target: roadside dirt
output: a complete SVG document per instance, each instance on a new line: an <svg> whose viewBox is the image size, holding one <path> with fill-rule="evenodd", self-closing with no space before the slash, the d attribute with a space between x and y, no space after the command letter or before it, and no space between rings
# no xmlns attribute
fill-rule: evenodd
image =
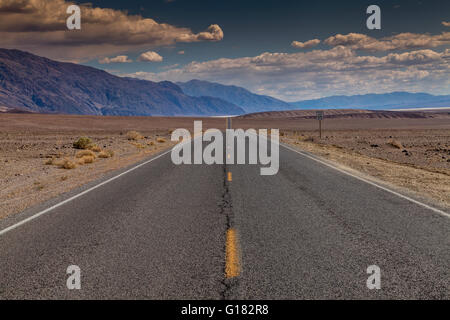
<svg viewBox="0 0 450 320"><path fill-rule="evenodd" d="M410 194L444 208L450 208L450 130L403 130L399 131L387 130L366 130L364 131L336 131L328 132L320 139L310 132L290 131L284 131L281 141L332 161L338 166L342 166L346 169L353 169L370 179L382 181L402 192Z"/></svg>
<svg viewBox="0 0 450 320"><path fill-rule="evenodd" d="M167 130L163 132L151 132L142 139L135 141L128 140L125 134L121 135L116 133L101 134L95 133L82 134L91 138L94 143L103 151L113 151L114 155L108 158L102 158L100 152L92 152L94 158L92 163L83 163L83 159L75 157L79 150L73 148L72 143L82 135L76 134L0 134L0 179L2 187L0 191L0 219L10 214L22 211L29 207L80 186L88 182L99 178L109 172L132 164L170 147L172 143ZM77 167L70 169L60 168L66 159Z"/></svg>

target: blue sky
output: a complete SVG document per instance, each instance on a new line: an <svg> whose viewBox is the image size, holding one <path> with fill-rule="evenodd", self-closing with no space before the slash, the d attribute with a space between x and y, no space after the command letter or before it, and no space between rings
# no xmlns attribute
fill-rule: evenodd
<svg viewBox="0 0 450 320"><path fill-rule="evenodd" d="M198 33L212 24L218 24L224 32L224 40L213 43L181 43L173 46L154 49L164 57L164 62L156 64L141 63L129 64L116 64L115 69L124 72L149 71L157 72L167 66L178 64L183 65L193 61L203 61L224 58L234 58L257 55L264 52L285 52L292 53L298 51L290 45L293 40L304 41L315 38L323 39L338 33L345 34L353 32L363 33L376 37L381 37L403 32L424 33L438 33L445 29L440 22L450 20L450 1L372 1L359 0L355 1L304 1L262 0L258 1L232 0L223 1L211 0L174 0L170 2L163 0L140 1L136 0L102 1L92 1L95 6L126 10L131 14L138 14L180 27L187 27ZM382 10L382 30L367 30L365 9L371 4L378 4ZM137 57L139 52L129 52L130 57ZM93 61L89 65L105 68ZM176 53L181 50L185 51L184 56Z"/></svg>
<svg viewBox="0 0 450 320"><path fill-rule="evenodd" d="M136 77L153 81L185 81L199 79L242 86L254 92L292 101L341 94L345 95L399 91L426 92L437 94L450 94L450 1L381 0L377 1L353 0L340 1L262 0L257 1L175 0L141 0L113 1L93 0L90 5L80 1L82 30L68 31L66 25L68 1L64 0L26 0L20 1L0 0L0 43L2 47L21 49L56 60L80 63L102 69L115 75ZM366 26L366 7L376 3L381 9L381 30L369 30Z"/></svg>

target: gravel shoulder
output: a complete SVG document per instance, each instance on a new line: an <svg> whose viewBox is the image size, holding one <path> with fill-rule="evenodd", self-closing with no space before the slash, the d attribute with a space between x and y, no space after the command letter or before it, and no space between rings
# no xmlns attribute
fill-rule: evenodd
<svg viewBox="0 0 450 320"><path fill-rule="evenodd" d="M345 169L353 171L375 181L380 181L389 185L393 188L443 208L450 209L450 130L443 129L435 130L414 130L375 130L329 131L320 139L310 131L305 132L288 130L282 133L281 141L292 146L305 150L329 160Z"/></svg>

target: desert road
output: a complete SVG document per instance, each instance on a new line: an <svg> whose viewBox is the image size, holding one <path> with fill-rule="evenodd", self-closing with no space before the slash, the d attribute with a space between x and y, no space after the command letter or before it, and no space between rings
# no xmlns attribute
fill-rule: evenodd
<svg viewBox="0 0 450 320"><path fill-rule="evenodd" d="M280 145L280 166L278 174L271 176L260 176L260 165L174 165L168 151L129 170L120 172L27 211L0 221L0 299L302 299L449 299L450 221L447 216L323 164L306 155ZM68 265L78 265L81 270L81 290L69 290L66 285ZM381 270L381 289L368 289L366 283L368 278L367 267L376 264Z"/></svg>

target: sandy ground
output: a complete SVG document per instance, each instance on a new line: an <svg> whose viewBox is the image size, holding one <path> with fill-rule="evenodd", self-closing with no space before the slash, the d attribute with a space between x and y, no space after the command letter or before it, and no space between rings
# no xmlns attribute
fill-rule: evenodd
<svg viewBox="0 0 450 320"><path fill-rule="evenodd" d="M192 129L194 120L202 120L205 128L225 129L226 120L222 118L114 117L21 114L0 114L0 179L2 187L0 191L0 218L18 212L96 179L111 171L130 165L165 149L171 147L170 131L177 128ZM284 117L235 118L232 123L234 128L279 128L282 133L282 141L311 152L343 166L387 183L405 192L411 192L417 197L426 199L443 207L450 208L450 116L440 114L435 117L377 117L361 118L349 116L325 119L322 139L318 139L317 120L296 114L294 118ZM79 164L73 169L63 169L54 164L46 164L51 158L56 163L64 159L77 162L76 153L80 150L73 149L73 141L82 136L89 136L100 149L114 151L114 156L106 159L99 158L97 151L95 162L88 164ZM132 130L139 131L143 137L137 141L129 140L126 133Z"/></svg>

